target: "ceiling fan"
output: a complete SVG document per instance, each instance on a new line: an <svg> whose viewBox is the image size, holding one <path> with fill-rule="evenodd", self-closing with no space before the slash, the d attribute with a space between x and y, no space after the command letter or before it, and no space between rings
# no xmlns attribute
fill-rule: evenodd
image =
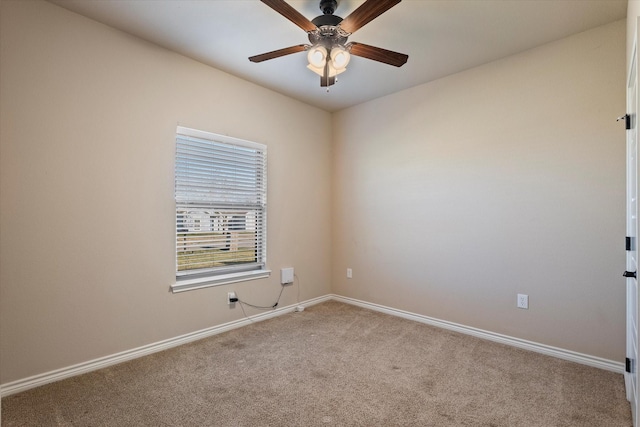
<svg viewBox="0 0 640 427"><path fill-rule="evenodd" d="M303 51L308 51L307 57L309 62L308 68L321 77L320 87L327 87L333 85L336 81L336 76L345 71L351 55L358 56L398 67L405 64L408 59L408 55L356 42L347 42L348 37L356 31L380 15L399 3L402 0L367 0L344 19L333 14L337 7L337 0L320 0L320 8L323 14L310 21L283 0L260 0L265 4L307 32L311 45L301 44L249 57L250 61L256 63Z"/></svg>

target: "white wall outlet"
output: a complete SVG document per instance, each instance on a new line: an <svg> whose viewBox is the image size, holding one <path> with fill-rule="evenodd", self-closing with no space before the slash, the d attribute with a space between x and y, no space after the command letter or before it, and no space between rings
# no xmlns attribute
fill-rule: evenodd
<svg viewBox="0 0 640 427"><path fill-rule="evenodd" d="M520 308L524 309L528 309L528 295L524 294L518 294L517 297L517 307Z"/></svg>
<svg viewBox="0 0 640 427"><path fill-rule="evenodd" d="M288 268L282 268L281 271L281 284L284 285L289 284L294 282L294 269L295 268L292 267Z"/></svg>
<svg viewBox="0 0 640 427"><path fill-rule="evenodd" d="M352 270L351 268L347 268L347 270L346 274L348 279L351 279L352 277Z"/></svg>
<svg viewBox="0 0 640 427"><path fill-rule="evenodd" d="M235 306L235 302L237 301L237 296L235 292L228 292L228 305L229 305L233 307Z"/></svg>

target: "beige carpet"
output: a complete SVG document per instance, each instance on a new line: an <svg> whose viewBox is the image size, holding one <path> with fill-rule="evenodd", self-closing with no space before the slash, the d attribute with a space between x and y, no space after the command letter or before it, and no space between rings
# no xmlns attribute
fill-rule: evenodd
<svg viewBox="0 0 640 427"><path fill-rule="evenodd" d="M328 302L309 308L301 313L293 313L129 362L10 396L2 400L2 426L528 426L631 426L630 408L625 398L623 375L580 365L335 302Z"/></svg>

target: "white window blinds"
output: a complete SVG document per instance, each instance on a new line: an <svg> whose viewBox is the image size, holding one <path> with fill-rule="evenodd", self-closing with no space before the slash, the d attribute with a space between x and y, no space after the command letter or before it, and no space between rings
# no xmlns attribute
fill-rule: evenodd
<svg viewBox="0 0 640 427"><path fill-rule="evenodd" d="M176 274L179 279L203 276L214 276L265 269L266 259L266 146L259 144L178 126L176 140L175 185L176 219Z"/></svg>

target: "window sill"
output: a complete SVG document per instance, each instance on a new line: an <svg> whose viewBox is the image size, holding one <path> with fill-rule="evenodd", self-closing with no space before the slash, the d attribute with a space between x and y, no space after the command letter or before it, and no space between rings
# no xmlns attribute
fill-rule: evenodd
<svg viewBox="0 0 640 427"><path fill-rule="evenodd" d="M271 275L271 270L254 270L252 271L240 272L222 275L189 279L177 280L175 284L171 285L171 289L172 293L176 293L210 287L228 284L238 282L267 278Z"/></svg>

